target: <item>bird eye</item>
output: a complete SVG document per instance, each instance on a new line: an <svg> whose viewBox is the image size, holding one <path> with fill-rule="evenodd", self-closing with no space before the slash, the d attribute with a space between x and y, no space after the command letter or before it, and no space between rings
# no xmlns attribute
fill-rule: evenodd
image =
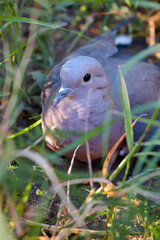
<svg viewBox="0 0 160 240"><path fill-rule="evenodd" d="M88 73L84 75L83 80L84 82L88 82L91 78L91 74L89 73Z"/></svg>

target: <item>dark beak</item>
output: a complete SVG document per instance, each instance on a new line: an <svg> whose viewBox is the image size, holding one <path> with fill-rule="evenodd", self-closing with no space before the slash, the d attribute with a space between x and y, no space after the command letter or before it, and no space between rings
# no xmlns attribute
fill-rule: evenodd
<svg viewBox="0 0 160 240"><path fill-rule="evenodd" d="M57 95L54 100L54 107L64 98L73 90L70 88L65 88L61 87Z"/></svg>

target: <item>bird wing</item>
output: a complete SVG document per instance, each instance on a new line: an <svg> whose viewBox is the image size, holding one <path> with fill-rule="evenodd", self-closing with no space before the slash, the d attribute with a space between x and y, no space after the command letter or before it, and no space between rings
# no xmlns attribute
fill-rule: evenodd
<svg viewBox="0 0 160 240"><path fill-rule="evenodd" d="M119 24L108 32L101 35L91 40L86 44L75 51L74 51L67 57L63 59L60 63L53 67L53 68L47 77L44 86L42 90L41 96L42 108L47 99L47 104L53 99L57 92L57 91L60 87L60 71L62 66L65 62L71 58L79 56L87 56L96 58L103 66L103 64L106 58L112 56L117 53L118 50L115 44L114 36L120 28L126 25L127 24L136 17L136 14L129 18Z"/></svg>

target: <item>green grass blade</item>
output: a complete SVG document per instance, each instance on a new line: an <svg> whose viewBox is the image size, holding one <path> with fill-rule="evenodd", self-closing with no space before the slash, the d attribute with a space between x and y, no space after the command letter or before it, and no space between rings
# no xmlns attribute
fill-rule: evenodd
<svg viewBox="0 0 160 240"><path fill-rule="evenodd" d="M12 135L7 137L9 139L14 138L27 132L38 126L40 123L41 125L41 119L40 119L28 127L19 132L16 133Z"/></svg>
<svg viewBox="0 0 160 240"><path fill-rule="evenodd" d="M139 152L133 155L137 157L142 156L158 156L160 159L160 153L159 152L154 152L152 151L148 152Z"/></svg>
<svg viewBox="0 0 160 240"><path fill-rule="evenodd" d="M1 62L0 61L0 65L1 65L6 62L13 56L20 52L20 50L22 50L32 39L36 37L37 33L34 34L27 40L22 44L19 46L21 47L19 47L14 51L5 59Z"/></svg>
<svg viewBox="0 0 160 240"><path fill-rule="evenodd" d="M132 119L130 104L128 94L127 89L123 75L121 70L119 66L120 78L121 82L122 96L121 95L123 109L124 117L125 128L126 134L127 143L129 150L131 150L133 146L134 142L133 136Z"/></svg>
<svg viewBox="0 0 160 240"><path fill-rule="evenodd" d="M33 19L29 18L21 17L8 16L10 17L6 16L0 16L0 20L2 21L17 22L33 24L35 24L46 27L52 28L54 29L66 26L67 24L67 23L60 21L56 21L52 23L50 23L46 22Z"/></svg>
<svg viewBox="0 0 160 240"><path fill-rule="evenodd" d="M59 154L62 155L74 149L79 145L83 144L87 141L88 141L92 138L96 136L105 129L106 129L106 128L110 123L110 125L114 123L111 123L111 121L108 122L108 121L109 120L105 121L103 125L99 125L99 126L87 132L84 132L83 135L78 138L78 139L71 143L67 146L58 151Z"/></svg>
<svg viewBox="0 0 160 240"><path fill-rule="evenodd" d="M67 50L67 54L72 51L76 44L79 40L84 34L93 22L93 20L91 17L86 23L80 32L79 32L70 45L70 46Z"/></svg>
<svg viewBox="0 0 160 240"><path fill-rule="evenodd" d="M123 75L124 77L125 75L123 74L126 74L135 64L149 56L155 53L160 51L160 44L154 44L156 45L146 48L148 49L142 50L142 51L131 58L125 63L122 69Z"/></svg>
<svg viewBox="0 0 160 240"><path fill-rule="evenodd" d="M23 48L27 46L27 44L33 40L37 35L40 35L49 30L47 29L49 28L45 29L47 28L43 28L39 30L37 30L39 31L35 33L23 43L16 49L15 48L15 52L14 50L7 58L0 62L0 66L1 65L6 62L13 56L20 52Z"/></svg>

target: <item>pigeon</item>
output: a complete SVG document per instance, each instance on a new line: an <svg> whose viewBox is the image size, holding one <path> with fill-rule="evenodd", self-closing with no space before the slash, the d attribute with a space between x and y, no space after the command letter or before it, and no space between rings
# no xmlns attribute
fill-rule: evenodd
<svg viewBox="0 0 160 240"><path fill-rule="evenodd" d="M123 118L116 113L123 112L120 93L120 86L117 82L117 77L119 74L119 67L123 67L126 62L129 58L129 55L119 54L117 46L115 45L114 34L124 23L114 29L97 37L88 43L71 53L53 68L47 77L41 94L42 104L42 127L48 147L55 151L57 151L78 139L85 132L90 131L103 124L107 119L111 119L111 124L106 134L108 138L108 146L104 152L103 146L103 132L99 133L88 141L91 161L100 158L108 152L125 132ZM131 110L138 106L158 100L158 96L160 87L160 68L153 64L145 62L140 62L132 67L124 76L128 92ZM75 159L86 162L88 159L86 145L85 143L77 147ZM137 141L145 130L146 124L139 122L134 127L134 140ZM145 111L142 107L139 114L147 114L147 118L151 118L154 110ZM75 149L64 154L68 157L72 157L74 153ZM150 138L155 130L155 126L148 134L146 139ZM128 23L133 17L126 21Z"/></svg>

